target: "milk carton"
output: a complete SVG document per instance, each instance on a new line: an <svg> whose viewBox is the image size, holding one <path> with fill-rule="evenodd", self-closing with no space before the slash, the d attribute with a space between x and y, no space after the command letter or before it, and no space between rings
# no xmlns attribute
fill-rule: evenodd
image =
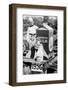
<svg viewBox="0 0 68 90"><path fill-rule="evenodd" d="M40 41L43 45L43 47L45 51L49 57L50 59L53 55L53 40L54 42L53 37L53 30L54 32L53 28L52 28L46 24L44 23L43 22L43 27L39 28L37 31L37 37L41 38L40 39Z"/></svg>

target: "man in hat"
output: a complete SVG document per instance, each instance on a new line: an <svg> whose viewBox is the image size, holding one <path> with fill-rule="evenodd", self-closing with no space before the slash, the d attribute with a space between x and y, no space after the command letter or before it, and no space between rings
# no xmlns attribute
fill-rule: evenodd
<svg viewBox="0 0 68 90"><path fill-rule="evenodd" d="M31 48L35 46L36 40L36 30L39 28L37 26L33 25L32 27L28 27L27 34L27 41L29 44L29 51L27 55L25 56L28 58L30 58L31 52Z"/></svg>
<svg viewBox="0 0 68 90"><path fill-rule="evenodd" d="M29 43L29 47L30 49L27 55L26 56L26 57L36 59L36 58L41 61L43 60L43 56L46 56L44 57L48 58L48 56L46 52L44 50L43 46L40 42L39 36L38 38L36 33L38 28L38 27L34 25L34 26L28 28L27 33L27 40Z"/></svg>

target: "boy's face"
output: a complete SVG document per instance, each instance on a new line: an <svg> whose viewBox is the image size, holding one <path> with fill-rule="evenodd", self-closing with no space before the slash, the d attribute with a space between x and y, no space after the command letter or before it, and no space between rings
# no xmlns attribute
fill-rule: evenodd
<svg viewBox="0 0 68 90"><path fill-rule="evenodd" d="M36 40L36 32L35 34L29 33L29 37L32 42L35 40Z"/></svg>
<svg viewBox="0 0 68 90"><path fill-rule="evenodd" d="M31 47L35 45L36 41L36 34L29 33L29 43L31 46Z"/></svg>

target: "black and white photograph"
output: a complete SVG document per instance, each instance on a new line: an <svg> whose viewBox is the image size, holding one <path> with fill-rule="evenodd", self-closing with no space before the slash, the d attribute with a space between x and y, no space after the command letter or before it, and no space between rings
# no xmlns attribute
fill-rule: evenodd
<svg viewBox="0 0 68 90"><path fill-rule="evenodd" d="M26 5L14 4L16 5L11 5L9 12L10 10L10 51L11 49L10 56L10 72L11 70L9 77L10 75L10 85L12 81L14 86L14 84L19 85L34 85L43 84L58 83L62 83L66 82L66 55L66 37L65 39L66 33L66 9L65 7L49 6L31 5ZM13 14L13 18L12 16Z"/></svg>
<svg viewBox="0 0 68 90"><path fill-rule="evenodd" d="M52 74L57 73L57 68L58 64L57 55L58 50L56 49L58 48L57 45L57 19L58 21L57 16L48 16L44 15L46 16L42 15L23 15L22 18L23 16L23 21L22 19L23 25L23 64L22 69L23 67L23 73L24 75L39 74Z"/></svg>

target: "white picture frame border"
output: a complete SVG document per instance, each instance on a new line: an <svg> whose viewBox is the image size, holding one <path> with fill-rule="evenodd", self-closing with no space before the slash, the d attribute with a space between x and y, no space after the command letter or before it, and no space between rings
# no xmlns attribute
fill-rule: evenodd
<svg viewBox="0 0 68 90"><path fill-rule="evenodd" d="M17 51L16 56L16 73L17 77L16 78L16 82L19 82L17 83L22 82L28 82L43 81L50 81L54 80L52 81L57 80L63 80L64 79L63 75L64 77L63 71L64 73L64 66L63 68L64 64L63 66L64 60L63 62L64 58L64 51L63 46L64 48L63 44L64 46L64 32L63 34L64 28L64 21L63 16L64 18L63 14L64 16L64 11L62 10L55 10L43 9L39 10L41 9L35 9L29 8L31 9L25 8L17 8L16 13L17 13L16 16L17 20L16 27L17 25L16 29L17 33L17 38L16 36L17 40L16 46L17 44L16 48L17 46L16 51ZM23 14L36 15L41 15L41 14L45 16L57 16L58 18L58 73L56 74L47 74L33 75L23 75L22 68L23 65L22 61L23 63L22 59L23 61L22 55L23 49L22 44L23 46L23 20L22 22L23 18Z"/></svg>

